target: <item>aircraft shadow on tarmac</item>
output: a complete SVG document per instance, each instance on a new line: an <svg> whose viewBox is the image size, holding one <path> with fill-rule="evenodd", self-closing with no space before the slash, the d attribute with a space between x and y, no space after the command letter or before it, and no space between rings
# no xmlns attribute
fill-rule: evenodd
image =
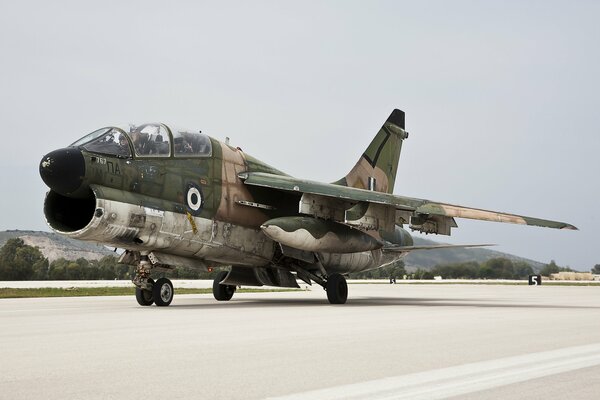
<svg viewBox="0 0 600 400"><path fill-rule="evenodd" d="M356 307L404 306L435 307L469 307L480 308L555 309L600 309L600 306L571 305L533 304L504 303L498 300L492 299L477 299L471 298L467 299L421 298L395 298L373 297L361 297L361 298L348 299L347 303L339 308ZM333 307L337 306L331 305L325 299L248 299L233 300L226 302L215 302L211 300L210 302L202 301L196 304L178 304L175 302L171 304L170 308L174 308L183 309L187 308L202 309L211 309L221 307L225 308L290 307L324 306Z"/></svg>

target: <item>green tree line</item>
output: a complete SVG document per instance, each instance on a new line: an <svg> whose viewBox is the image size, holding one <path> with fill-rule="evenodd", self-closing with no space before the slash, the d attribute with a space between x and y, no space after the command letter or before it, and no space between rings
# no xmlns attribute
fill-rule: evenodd
<svg viewBox="0 0 600 400"><path fill-rule="evenodd" d="M475 262L470 262L441 265L436 266L430 271L416 271L417 279L432 279L436 276L440 276L445 279L526 279L530 275L534 274L534 270L529 264L519 261L515 262L506 258L493 258L481 263Z"/></svg>
<svg viewBox="0 0 600 400"><path fill-rule="evenodd" d="M350 278L355 279L387 279L392 278L401 279L405 277L409 279L432 279L437 276L447 279L527 279L529 275L536 274L531 266L525 262L519 261L513 261L507 258L495 258L479 263L474 261L461 263L445 264L441 264L436 266L430 270L418 269L410 274L406 272L404 262L398 261L385 267L360 273L350 274ZM558 267L555 262L552 261L541 269L540 274L546 276L563 271L574 271L567 267ZM600 273L600 265L596 265L592 270L593 273Z"/></svg>
<svg viewBox="0 0 600 400"><path fill-rule="evenodd" d="M481 263L475 262L470 262L439 265L435 267L430 271L418 270L411 277L415 279L432 279L436 276L440 276L445 279L510 279L514 280L527 279L529 275L537 274L528 263L521 261L514 261L507 258L498 257L490 259ZM574 271L568 267L560 267L552 260L549 264L545 265L539 272L540 275L549 276L554 273L565 271Z"/></svg>

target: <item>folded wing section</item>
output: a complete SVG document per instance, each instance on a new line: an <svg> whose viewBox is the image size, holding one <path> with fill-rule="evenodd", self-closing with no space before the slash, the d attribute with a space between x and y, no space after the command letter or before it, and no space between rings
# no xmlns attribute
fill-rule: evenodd
<svg viewBox="0 0 600 400"><path fill-rule="evenodd" d="M416 213L432 215L489 221L496 222L520 224L560 229L577 230L575 226L567 223L530 217L493 211L479 209L441 203L428 202L416 208Z"/></svg>

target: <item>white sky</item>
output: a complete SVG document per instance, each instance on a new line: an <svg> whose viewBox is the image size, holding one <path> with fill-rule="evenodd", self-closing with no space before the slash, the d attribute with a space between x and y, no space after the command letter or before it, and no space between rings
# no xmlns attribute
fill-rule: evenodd
<svg viewBox="0 0 600 400"><path fill-rule="evenodd" d="M405 143L394 193L574 223L582 231L576 232L460 220L451 238L440 236L430 238L455 243L498 243L497 249L544 262L551 261L586 271L599 262L598 220L600 134L597 122L600 86L600 2L586 1L471 1L435 2L363 1L241 2L151 1L56 2L4 1L0 3L0 120L3 132L0 159L0 229L47 230L41 209L46 188L36 172L41 155L68 144L99 127L118 123L160 121L195 128L222 140L226 136L250 154L297 177L331 182L347 173L394 107L405 111L409 138Z"/></svg>

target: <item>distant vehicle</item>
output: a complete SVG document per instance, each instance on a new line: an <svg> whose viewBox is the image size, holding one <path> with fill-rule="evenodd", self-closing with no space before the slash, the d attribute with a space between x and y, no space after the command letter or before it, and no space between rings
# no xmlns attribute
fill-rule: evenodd
<svg viewBox="0 0 600 400"><path fill-rule="evenodd" d="M149 277L153 270L168 271L178 267L203 269L221 265L232 265L230 272L220 272L212 285L216 300L231 300L237 285L297 287L297 278L309 283L315 282L325 288L330 304L346 303L348 290L344 275L385 266L413 250L455 247L450 245L414 246L411 235L403 226L419 232L450 235L456 217L566 229L577 229L566 223L470 208L392 194L402 145L407 136L404 111L395 109L349 173L335 183L321 183L294 178L229 145L199 132L158 123L100 128L69 146L46 154L40 164L40 175L49 188L43 207L47 223L54 231L70 237L126 249L119 262L137 266L134 280L139 305L168 306L173 298L174 290L170 280L162 277L155 282Z"/></svg>

